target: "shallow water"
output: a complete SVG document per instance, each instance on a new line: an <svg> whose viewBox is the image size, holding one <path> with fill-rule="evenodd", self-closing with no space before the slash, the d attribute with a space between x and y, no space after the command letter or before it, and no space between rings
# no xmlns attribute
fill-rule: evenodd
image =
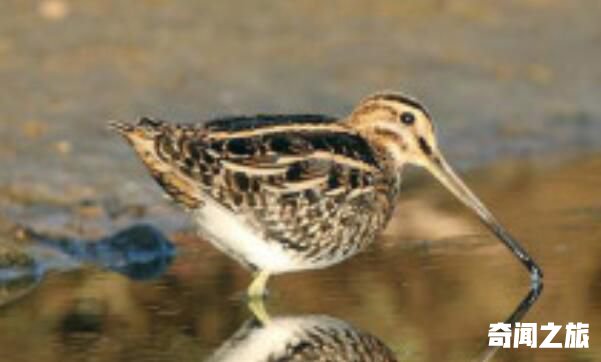
<svg viewBox="0 0 601 362"><path fill-rule="evenodd" d="M375 246L349 261L325 270L274 277L270 284L271 295L264 306L272 321L264 327L254 319L241 296L250 278L243 269L189 232L179 232L166 239L156 227L140 225L111 237L85 241L19 232L11 238L6 230L0 276L0 359L4 361L175 361L229 360L244 361L266 349L282 350L286 342L310 356L315 352L303 338L318 338L333 345L321 350L339 354L339 360L349 360L348 347L356 354L365 349L370 356L393 357L400 361L463 361L483 357L489 323L505 321L529 291L529 276L504 248L434 181L411 177L391 225ZM524 347L514 350L497 350L492 361L592 361L601 359L601 348L597 343L601 322L601 270L598 262L601 252L601 154L539 165L528 163L506 163L469 174L467 180L503 222L519 238L545 270L544 291L522 320L526 322L565 324L570 321L590 323L590 350L536 350ZM341 349L345 336L356 341ZM563 331L556 340L563 341Z"/></svg>

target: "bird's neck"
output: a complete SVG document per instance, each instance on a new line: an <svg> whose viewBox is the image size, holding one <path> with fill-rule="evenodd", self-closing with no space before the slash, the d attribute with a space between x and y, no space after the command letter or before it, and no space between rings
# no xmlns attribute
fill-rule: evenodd
<svg viewBox="0 0 601 362"><path fill-rule="evenodd" d="M405 147L403 141L395 134L391 134L379 132L377 130L366 128L355 128L355 130L369 145L384 170L389 173L400 173L405 164L407 163Z"/></svg>

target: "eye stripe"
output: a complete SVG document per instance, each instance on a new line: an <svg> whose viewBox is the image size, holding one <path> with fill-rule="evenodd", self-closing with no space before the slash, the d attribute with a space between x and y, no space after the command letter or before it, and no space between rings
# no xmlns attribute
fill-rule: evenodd
<svg viewBox="0 0 601 362"><path fill-rule="evenodd" d="M419 137L418 139L418 143L420 148L426 155L430 155L432 154L432 150L423 137Z"/></svg>

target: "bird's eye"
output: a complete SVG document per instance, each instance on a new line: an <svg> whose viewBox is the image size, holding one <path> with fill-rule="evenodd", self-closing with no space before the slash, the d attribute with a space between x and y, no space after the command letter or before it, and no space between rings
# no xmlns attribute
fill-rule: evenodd
<svg viewBox="0 0 601 362"><path fill-rule="evenodd" d="M411 125L414 124L415 120L415 116L413 113L409 112L403 112L400 116L400 118L401 122L407 125Z"/></svg>

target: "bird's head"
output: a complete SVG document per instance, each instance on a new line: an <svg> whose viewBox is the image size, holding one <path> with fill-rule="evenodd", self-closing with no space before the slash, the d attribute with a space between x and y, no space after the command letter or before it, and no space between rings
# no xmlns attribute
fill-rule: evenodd
<svg viewBox="0 0 601 362"><path fill-rule="evenodd" d="M384 152L391 162L399 169L408 163L426 167L440 157L431 118L427 110L415 100L406 96L395 93L381 93L369 97L360 102L348 119L350 125L367 139L382 152Z"/></svg>
<svg viewBox="0 0 601 362"><path fill-rule="evenodd" d="M476 197L459 178L447 163L438 147L431 116L425 108L415 100L406 96L395 93L381 93L368 97L360 103L346 121L358 132L364 137L400 171L407 164L413 164L425 168L463 202L478 213L483 219L492 220L492 216Z"/></svg>
<svg viewBox="0 0 601 362"><path fill-rule="evenodd" d="M431 116L423 106L415 100L406 96L395 93L381 93L369 97L363 100L346 120L349 126L364 137L391 164L400 172L404 165L411 164L423 167L431 173L460 200L477 214L484 223L514 252L531 271L535 275L540 276L541 272L527 254L496 220L492 214L463 182L448 164L438 147Z"/></svg>

